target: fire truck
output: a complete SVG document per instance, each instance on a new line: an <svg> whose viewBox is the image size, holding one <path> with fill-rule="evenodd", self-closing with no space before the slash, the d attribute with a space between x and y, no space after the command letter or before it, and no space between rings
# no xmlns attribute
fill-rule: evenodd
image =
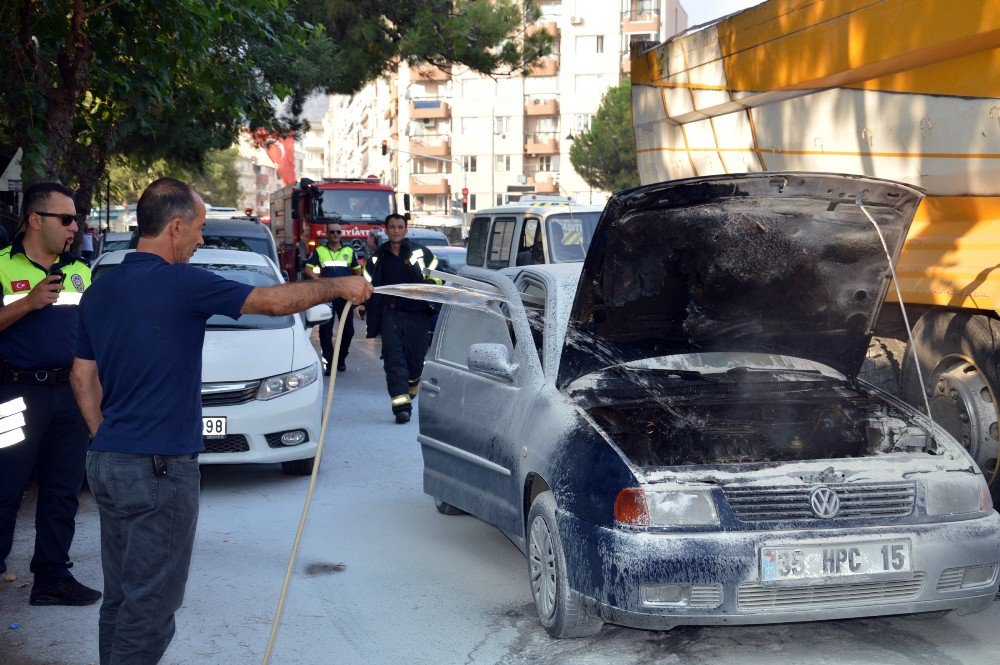
<svg viewBox="0 0 1000 665"><path fill-rule="evenodd" d="M364 178L327 178L317 181L306 178L273 193L270 198L271 229L275 237L282 270L286 272L289 280L297 280L306 259L318 244L325 242L327 224L334 222L341 224L344 231L342 242L351 244L360 258L364 258L368 252L367 240L371 231L380 227L388 214L397 212L396 194L392 187L382 183L374 175ZM403 195L404 210L409 210L409 195Z"/></svg>

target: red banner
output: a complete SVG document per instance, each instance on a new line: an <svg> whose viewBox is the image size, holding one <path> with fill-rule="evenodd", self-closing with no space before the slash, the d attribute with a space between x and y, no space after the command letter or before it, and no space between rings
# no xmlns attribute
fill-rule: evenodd
<svg viewBox="0 0 1000 665"><path fill-rule="evenodd" d="M284 139L264 132L257 132L254 137L258 145L266 150L268 156L277 167L277 173L282 182L286 186L296 182L294 151L295 140L290 137Z"/></svg>

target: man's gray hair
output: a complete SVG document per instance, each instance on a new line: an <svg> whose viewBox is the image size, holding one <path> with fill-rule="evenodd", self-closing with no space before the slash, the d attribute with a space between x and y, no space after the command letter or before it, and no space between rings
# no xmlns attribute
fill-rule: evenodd
<svg viewBox="0 0 1000 665"><path fill-rule="evenodd" d="M171 220L179 217L187 224L192 224L198 208L194 190L187 184L174 178L165 177L157 180L147 187L138 201L136 212L138 230L141 238L154 238L160 235Z"/></svg>

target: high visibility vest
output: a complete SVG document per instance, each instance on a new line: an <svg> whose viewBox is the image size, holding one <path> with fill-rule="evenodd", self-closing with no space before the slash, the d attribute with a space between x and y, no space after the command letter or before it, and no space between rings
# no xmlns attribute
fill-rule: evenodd
<svg viewBox="0 0 1000 665"><path fill-rule="evenodd" d="M319 276L328 277L348 276L361 270L356 260L353 247L344 244L337 250L333 250L326 245L321 245L316 247L314 254L307 259L306 269Z"/></svg>

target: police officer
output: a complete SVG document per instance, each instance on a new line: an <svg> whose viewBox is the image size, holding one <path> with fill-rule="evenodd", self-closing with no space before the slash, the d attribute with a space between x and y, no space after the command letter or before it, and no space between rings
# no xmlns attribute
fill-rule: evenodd
<svg viewBox="0 0 1000 665"><path fill-rule="evenodd" d="M382 355L388 390L396 423L403 424L410 421L412 410L412 399L416 396L426 352L429 345L430 326L432 310L429 304L420 300L375 294L366 304L357 308L359 317L367 314L367 338L382 336ZM424 269L436 269L439 261L427 247L406 239L407 221L402 215L394 213L386 217L384 226L389 240L382 244L369 259L364 268L366 278L376 287L385 285L415 283L443 283L439 279L425 278Z"/></svg>
<svg viewBox="0 0 1000 665"><path fill-rule="evenodd" d="M352 246L341 243L343 233L342 226L337 223L329 223L326 230L327 238L326 243L316 247L315 251L307 258L303 274L306 279L312 279L349 276L361 274L362 270ZM333 344L332 340L335 318L332 318L319 326L319 337L326 375L330 374L333 355ZM339 359L337 369L342 372L346 370L346 358L354 333L352 318L353 306L348 312L340 345ZM338 299L332 303L335 316L340 316L347 301L343 299Z"/></svg>
<svg viewBox="0 0 1000 665"><path fill-rule="evenodd" d="M79 491L82 486L89 435L68 382L74 353L80 297L90 283L90 268L67 253L79 226L71 190L58 183L37 183L24 192L20 230L11 244L0 250L0 278L3 294L0 320L0 404L22 397L26 406L23 441L0 449L0 572L6 570L5 559L11 550L16 517L31 474L35 470L38 487L35 548L30 567L35 581L28 601L33 605L86 605L97 601L102 594L77 582L70 572L69 551L74 534Z"/></svg>

